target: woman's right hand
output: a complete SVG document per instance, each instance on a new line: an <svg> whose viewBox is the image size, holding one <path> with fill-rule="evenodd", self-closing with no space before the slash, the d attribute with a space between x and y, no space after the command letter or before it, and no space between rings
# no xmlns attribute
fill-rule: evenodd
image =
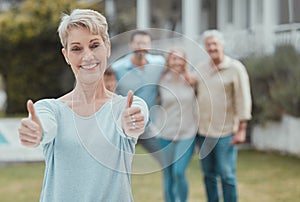
<svg viewBox="0 0 300 202"><path fill-rule="evenodd" d="M21 120L21 125L19 129L18 128L19 133L19 137L22 144L23 145L29 147L35 147L39 145L41 141L42 137L42 133L43 131L41 123L37 115L36 115L33 103L31 100L28 100L27 103L27 108L29 115L29 117Z"/></svg>
<svg viewBox="0 0 300 202"><path fill-rule="evenodd" d="M133 100L133 96L134 96L132 91L129 91L127 97L127 104L125 109L122 114L122 128L124 132L127 136L137 138L144 132L145 128L145 124L144 117L142 113L140 108L132 106Z"/></svg>

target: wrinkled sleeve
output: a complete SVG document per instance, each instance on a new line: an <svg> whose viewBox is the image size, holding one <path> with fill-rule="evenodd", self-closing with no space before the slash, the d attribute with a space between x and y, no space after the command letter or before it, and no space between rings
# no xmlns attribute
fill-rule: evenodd
<svg viewBox="0 0 300 202"><path fill-rule="evenodd" d="M137 107L139 107L141 110L142 115L143 113L145 124L148 123L149 117L149 113L148 108L146 102L142 99L136 96L135 95L133 101L132 106Z"/></svg>
<svg viewBox="0 0 300 202"><path fill-rule="evenodd" d="M55 111L53 106L49 102L45 100L43 100L36 102L34 105L36 112L41 122L43 130L42 139L41 144L44 145L52 141L53 141L57 134L57 122L56 111Z"/></svg>
<svg viewBox="0 0 300 202"><path fill-rule="evenodd" d="M240 62L238 70L236 81L234 85L236 109L235 108L236 114L239 120L250 120L251 118L251 111L252 105L250 87L249 77L245 67Z"/></svg>

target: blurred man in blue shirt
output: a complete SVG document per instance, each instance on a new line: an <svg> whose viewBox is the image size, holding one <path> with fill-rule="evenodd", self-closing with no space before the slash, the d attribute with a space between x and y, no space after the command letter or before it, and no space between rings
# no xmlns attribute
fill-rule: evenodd
<svg viewBox="0 0 300 202"><path fill-rule="evenodd" d="M143 99L147 104L151 113L151 109L156 103L158 92L158 84L165 67L165 60L163 56L159 55L150 54L149 51L151 48L151 43L152 39L149 33L139 30L134 32L131 36L130 44L129 45L132 51L133 52L127 55L115 62L111 66L115 73L118 83L116 89L116 93L123 95L127 95L128 90L133 90L135 95ZM140 136L139 142L148 152L152 154L155 152L160 150L159 144L152 127L151 128L151 119L150 122L146 128L144 135ZM153 156L159 160L159 154ZM153 114L149 115L153 118Z"/></svg>

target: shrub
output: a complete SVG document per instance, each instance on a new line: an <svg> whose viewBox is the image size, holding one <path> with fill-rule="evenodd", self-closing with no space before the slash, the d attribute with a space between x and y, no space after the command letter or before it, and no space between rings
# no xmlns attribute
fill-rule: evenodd
<svg viewBox="0 0 300 202"><path fill-rule="evenodd" d="M300 62L299 55L293 46L281 46L276 48L276 50L273 55L267 56L246 58L242 60L248 70L250 79L253 98L253 122L263 123L267 120L280 120L283 114L288 114L296 117L300 117Z"/></svg>

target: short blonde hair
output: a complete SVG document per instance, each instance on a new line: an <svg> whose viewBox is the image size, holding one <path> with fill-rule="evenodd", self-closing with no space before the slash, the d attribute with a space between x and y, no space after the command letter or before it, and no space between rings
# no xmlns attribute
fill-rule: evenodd
<svg viewBox="0 0 300 202"><path fill-rule="evenodd" d="M64 14L62 17L60 24L58 28L58 32L62 46L66 48L68 35L70 30L75 27L83 28L87 28L91 33L96 35L100 34L103 40L104 41L109 40L108 29L108 25L106 19L103 15L96 11L89 9L76 9L72 11L70 15Z"/></svg>

